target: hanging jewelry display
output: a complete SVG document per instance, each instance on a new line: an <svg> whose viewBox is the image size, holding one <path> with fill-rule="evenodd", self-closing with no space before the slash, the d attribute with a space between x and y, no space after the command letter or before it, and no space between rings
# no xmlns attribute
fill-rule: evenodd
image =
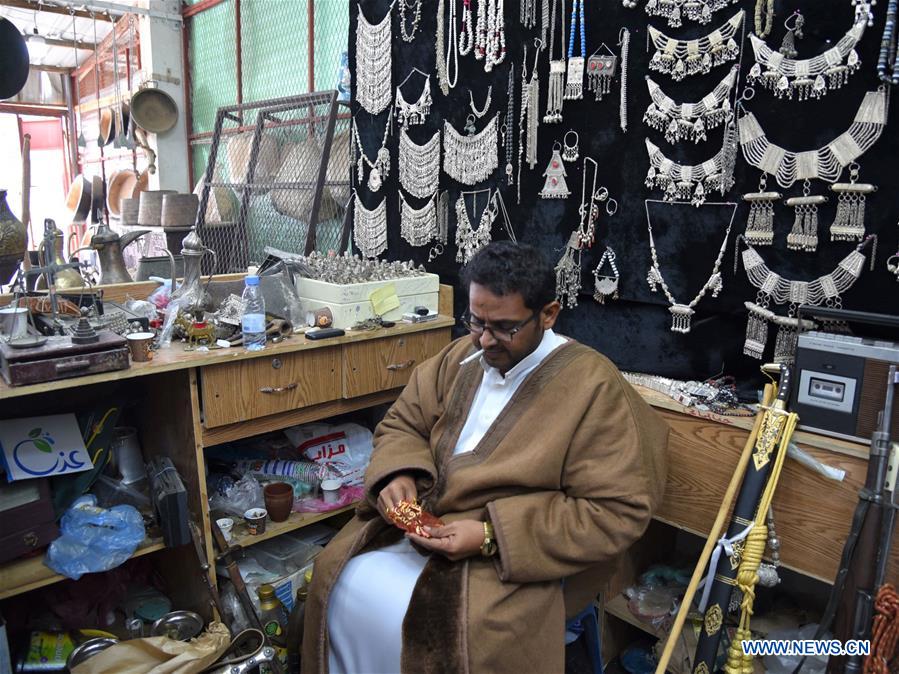
<svg viewBox="0 0 899 674"><path fill-rule="evenodd" d="M757 82L780 97L792 98L795 94L800 101L822 97L829 90L839 89L846 84L850 75L860 68L861 63L856 48L868 25L873 21L869 3L863 0L856 5L856 19L853 25L835 45L821 54L810 59L796 60L771 49L762 39L753 34L749 35L756 61L750 70L746 80L751 84Z"/></svg>
<svg viewBox="0 0 899 674"><path fill-rule="evenodd" d="M818 206L827 202L829 197L822 195L810 195L811 187L810 181L805 180L803 186L803 196L788 198L785 203L789 207L794 208L795 212L794 223L790 232L787 237L787 247L792 250L797 250L814 253L817 249L818 237Z"/></svg>
<svg viewBox="0 0 899 674"><path fill-rule="evenodd" d="M754 15L754 33L761 38L766 38L771 32L775 15L774 8L774 4L775 0L756 0Z"/></svg>
<svg viewBox="0 0 899 674"><path fill-rule="evenodd" d="M849 165L850 183L835 183L830 186L831 191L838 195L838 202L836 216L830 228L831 241L861 241L865 235L865 218L866 196L878 190L876 185L865 183L858 183L859 171L859 165L853 162Z"/></svg>
<svg viewBox="0 0 899 674"><path fill-rule="evenodd" d="M380 23L372 26L365 17L359 3L356 36L356 98L364 109L373 115L382 112L391 102L391 17L392 5Z"/></svg>
<svg viewBox="0 0 899 674"><path fill-rule="evenodd" d="M549 50L550 68L546 112L543 118L543 123L560 123L562 119L564 80L566 72L564 33L565 0L561 0L560 27L560 50L563 58L557 60L553 60L555 34L554 30L559 0L553 0L552 11L552 17L550 27L550 46Z"/></svg>
<svg viewBox="0 0 899 674"><path fill-rule="evenodd" d="M838 179L844 167L855 161L878 140L885 126L887 109L885 89L880 89L866 94L849 129L826 145L815 150L800 152L790 151L770 142L754 114L747 111L738 120L740 142L744 157L749 164L775 177L781 187L788 188L798 180L818 179L833 183Z"/></svg>
<svg viewBox="0 0 899 674"><path fill-rule="evenodd" d="M436 204L437 196L435 192L421 209L415 209L408 203L401 190L399 194L400 206L400 229L401 237L412 246L425 246L438 237L437 209Z"/></svg>
<svg viewBox="0 0 899 674"><path fill-rule="evenodd" d="M579 157L579 136L577 132L570 129L563 138L563 149L561 155L563 160L567 162L575 162ZM570 135L574 135L574 145L568 145L567 140Z"/></svg>
<svg viewBox="0 0 899 674"><path fill-rule="evenodd" d="M594 92L596 102L601 101L604 95L610 93L611 85L616 73L618 58L604 42L587 60L587 89ZM598 53L603 49L609 53L605 54Z"/></svg>
<svg viewBox="0 0 899 674"><path fill-rule="evenodd" d="M391 124L392 114L392 109L385 123L385 128L381 145L374 161L369 160L364 151L355 118L353 122L353 135L358 156L357 161L357 183L361 183L364 178L364 168L367 164L370 170L367 183L368 187L371 192L379 191L385 179L389 176L390 168L390 153L386 146L387 139Z"/></svg>
<svg viewBox="0 0 899 674"><path fill-rule="evenodd" d="M628 29L623 27L619 33L619 42L621 57L621 75L619 105L619 121L622 132L626 133L628 124L627 102L628 86L628 65L629 55L630 33Z"/></svg>
<svg viewBox="0 0 899 674"><path fill-rule="evenodd" d="M542 45L537 39L535 51L534 65L530 81L525 82L526 72L523 72L522 118L527 110L526 160L531 170L537 165L537 153L538 133L540 120L539 113L539 81L537 69L540 51ZM521 163L519 160L519 187L520 185L520 177ZM523 69L526 71L526 63L523 61ZM520 203L520 193L518 202Z"/></svg>
<svg viewBox="0 0 899 674"><path fill-rule="evenodd" d="M400 23L400 30L403 41L408 43L413 41L421 20L421 8L423 0L398 0L399 5ZM409 31L406 30L406 13L407 9L413 11L412 25Z"/></svg>
<svg viewBox="0 0 899 674"><path fill-rule="evenodd" d="M564 100L579 100L583 98L583 85L586 50L584 4L585 0L572 0L572 11L571 15L567 57L568 57L566 82L564 93ZM580 56L574 57L575 25L579 18Z"/></svg>
<svg viewBox="0 0 899 674"><path fill-rule="evenodd" d="M504 61L506 53L505 27L504 20L504 0L480 0L487 3L487 27L483 47L483 56L479 49L475 55L477 59L483 58L485 62L484 68L485 72L491 72L493 68L499 65Z"/></svg>
<svg viewBox="0 0 899 674"><path fill-rule="evenodd" d="M598 211L595 201L599 194L596 189L598 174L598 165L591 157L584 157L582 174L582 195L578 211L579 215L578 227L572 232L566 244L564 253L555 267L556 279L556 299L570 308L576 307L578 303L577 297L581 289L581 270L582 250L593 245L595 234L595 227ZM591 189L588 191L586 187L587 181L588 163L592 165L593 177ZM608 198L608 191L603 188L603 194Z"/></svg>
<svg viewBox="0 0 899 674"><path fill-rule="evenodd" d="M610 298L616 301L619 297L618 290L620 276L616 262L616 256L611 247L607 246L605 250L593 272L594 279L594 292L593 296L594 300L600 304L605 304L606 299ZM602 268L607 262L612 274L603 273Z"/></svg>
<svg viewBox="0 0 899 674"><path fill-rule="evenodd" d="M428 261L431 262L443 253L448 239L449 215L449 195L448 191L442 191L437 194L436 201L437 236L434 246L429 250Z"/></svg>
<svg viewBox="0 0 899 674"><path fill-rule="evenodd" d="M859 277L864 267L866 259L863 250L870 242L874 244L871 253L872 270L876 252L876 236L870 234L829 273L807 282L786 279L770 269L755 248L742 235L737 238L737 248L742 240L746 246L741 256L748 279L758 290L755 302L744 303L749 313L743 353L761 360L767 343L769 322L776 322L783 335L779 335L775 352L775 362L792 363L795 350L795 336L799 328L798 321L795 317L799 306L806 304L816 306L825 305L832 308L842 308L841 295L852 286ZM772 301L778 305L789 305L787 317L777 316L768 308ZM735 273L739 256L734 256Z"/></svg>
<svg viewBox="0 0 899 674"><path fill-rule="evenodd" d="M681 26L683 17L704 25L711 22L713 13L737 2L739 0L649 0L645 8L646 14L652 16L660 16L667 20L669 27L676 28Z"/></svg>
<svg viewBox="0 0 899 674"><path fill-rule="evenodd" d="M646 188L663 190L665 201L688 201L697 207L703 204L709 192L718 189L723 194L731 187L729 186L722 190L722 177L724 169L724 149L720 150L715 156L701 164L693 165L678 164L667 158L655 144L646 138L645 142L650 161L650 166L645 182Z"/></svg>
<svg viewBox="0 0 899 674"><path fill-rule="evenodd" d="M767 191L767 174L761 173L758 192L744 194L742 199L750 204L749 216L744 236L747 242L756 245L763 246L772 245L774 234L774 202L782 199L782 193Z"/></svg>
<svg viewBox="0 0 899 674"><path fill-rule="evenodd" d="M432 100L430 76L417 68L413 67L409 74L396 88L395 97L395 106L397 122L405 129L417 125L423 124L430 111ZM401 92L401 88L415 72L425 76L425 80L422 91L415 103L408 103Z"/></svg>
<svg viewBox="0 0 899 674"><path fill-rule="evenodd" d="M897 43L897 15L899 15L899 0L889 0L886 13L886 17L878 59L877 68L878 77L886 83L899 86L899 60L896 55L899 51L899 43Z"/></svg>
<svg viewBox="0 0 899 674"><path fill-rule="evenodd" d="M480 132L473 131L474 115L469 115L467 127L468 135L462 136L449 121L444 121L444 160L443 169L453 179L466 185L474 185L487 179L498 166L498 115L494 116Z"/></svg>
<svg viewBox="0 0 899 674"><path fill-rule="evenodd" d="M463 56L468 55L473 49L475 42L475 38L471 5L472 0L463 0L462 18L458 36L458 55Z"/></svg>
<svg viewBox="0 0 899 674"><path fill-rule="evenodd" d="M728 119L732 111L730 97L737 75L738 65L734 65L730 71L716 86L711 92L696 103L677 103L663 92L657 83L647 76L646 81L651 100L642 120L649 126L665 134L665 139L669 144L674 144L684 139L699 143L707 140L707 131L716 128Z"/></svg>
<svg viewBox="0 0 899 674"><path fill-rule="evenodd" d="M439 182L441 139L439 130L435 132L431 139L421 145L416 144L405 131L401 129L399 147L399 178L401 186L410 194L419 198L427 198L431 196L437 191Z"/></svg>
<svg viewBox="0 0 899 674"><path fill-rule="evenodd" d="M695 308L707 292L711 291L713 297L717 297L723 288L720 267L733 223L737 208L737 204L732 202L718 203L709 203L708 206L731 206L733 210L722 244L715 261L710 276L698 293L689 304L679 304L671 293L661 271L654 241L649 207L649 203L666 203L655 200L645 200L645 206L652 264L647 276L647 281L652 292L657 292L660 286L669 303L669 311L672 316L672 324L671 331L686 334L690 332L692 317L695 312Z"/></svg>
<svg viewBox="0 0 899 674"><path fill-rule="evenodd" d="M784 23L786 32L781 45L778 51L786 58L793 59L798 55L795 44L795 41L804 37L802 30L805 20L798 8L787 19Z"/></svg>
<svg viewBox="0 0 899 674"><path fill-rule="evenodd" d="M446 48L445 41L445 0L438 0L436 19L436 34L435 38L436 68L438 83L440 89L444 96L448 95L449 91L448 69L447 64L450 56ZM450 0L453 24L455 21L454 0Z"/></svg>
<svg viewBox="0 0 899 674"><path fill-rule="evenodd" d="M470 102L469 106L476 119L482 119L489 111L490 106L492 102L492 86L490 84L484 105L481 110L478 110L474 102L472 91L469 88L469 98Z"/></svg>
<svg viewBox="0 0 899 674"><path fill-rule="evenodd" d="M353 233L355 243L364 257L375 258L387 249L386 197L381 199L378 206L373 211L364 207L357 191L355 195Z"/></svg>
<svg viewBox="0 0 899 674"><path fill-rule="evenodd" d="M538 194L541 199L562 199L570 196L570 191L567 186L566 177L566 173L560 153L561 149L561 145L557 140L553 147L552 156L548 165L543 174L546 180L543 187Z"/></svg>
<svg viewBox="0 0 899 674"><path fill-rule="evenodd" d="M514 182L514 143L513 128L515 116L515 103L514 96L515 74L515 66L513 62L510 66L508 79L507 100L507 112L504 127L506 162L505 172L507 185L512 185Z"/></svg>
<svg viewBox="0 0 899 674"><path fill-rule="evenodd" d="M536 25L537 14L536 12L537 6L536 0L521 0L519 4L520 10L520 22L523 27L527 29L533 29Z"/></svg>
<svg viewBox="0 0 899 674"><path fill-rule="evenodd" d="M680 81L689 76L708 73L713 68L731 60L735 60L739 55L739 48L734 37L744 18L745 12L740 10L724 24L704 37L686 41L671 38L652 26L648 27L650 37L656 50L650 61L649 69L668 74L676 81Z"/></svg>
<svg viewBox="0 0 899 674"><path fill-rule="evenodd" d="M492 241L491 229L499 209L496 197L498 190L491 194L491 188L469 192L461 192L456 202L457 226L455 240L457 248L456 261L466 265L476 252ZM473 227L467 211L465 197L469 194L473 196L472 214L477 213L477 195L485 192L489 196L479 219L477 228Z"/></svg>
<svg viewBox="0 0 899 674"><path fill-rule="evenodd" d="M896 278L897 282L899 282L899 250L897 253L888 258L886 262L887 271L897 277Z"/></svg>

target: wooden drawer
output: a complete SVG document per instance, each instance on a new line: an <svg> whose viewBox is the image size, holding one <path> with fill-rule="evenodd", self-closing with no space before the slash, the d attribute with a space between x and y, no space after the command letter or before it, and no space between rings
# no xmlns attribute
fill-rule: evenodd
<svg viewBox="0 0 899 674"><path fill-rule="evenodd" d="M341 398L341 372L340 345L272 356L265 355L232 363L202 367L202 399L205 428L210 428L265 416Z"/></svg>
<svg viewBox="0 0 899 674"><path fill-rule="evenodd" d="M414 368L428 358L438 353L450 341L450 327L405 335L344 345L344 379L343 398L350 398L403 386L408 382Z"/></svg>

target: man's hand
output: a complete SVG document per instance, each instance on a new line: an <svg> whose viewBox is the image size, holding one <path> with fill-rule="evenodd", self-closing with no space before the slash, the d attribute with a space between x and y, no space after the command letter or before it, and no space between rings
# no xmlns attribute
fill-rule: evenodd
<svg viewBox="0 0 899 674"><path fill-rule="evenodd" d="M480 548L484 541L484 523L476 520L460 520L440 527L426 527L425 531L431 536L427 538L410 533L406 535L410 540L424 548L441 554L454 562L480 553Z"/></svg>
<svg viewBox="0 0 899 674"><path fill-rule="evenodd" d="M414 479L409 475L405 474L401 474L392 479L380 492L378 498L378 510L384 520L393 526L393 520L387 515L388 511L394 508L399 502L404 500L414 502L417 498L417 488Z"/></svg>

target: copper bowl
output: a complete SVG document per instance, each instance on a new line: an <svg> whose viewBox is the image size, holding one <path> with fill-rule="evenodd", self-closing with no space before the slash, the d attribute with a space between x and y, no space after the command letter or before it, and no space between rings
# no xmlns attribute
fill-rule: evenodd
<svg viewBox="0 0 899 674"><path fill-rule="evenodd" d="M110 215L118 217L121 216L121 200L124 198L131 198L138 183L139 177L135 171L128 169L129 170L116 171L109 180L107 191L107 207Z"/></svg>
<svg viewBox="0 0 899 674"><path fill-rule="evenodd" d="M73 212L72 222L81 224L85 223L90 211L92 187L90 181L83 174L79 174L74 179L71 185L65 201L67 209Z"/></svg>
<svg viewBox="0 0 899 674"><path fill-rule="evenodd" d="M100 111L99 128L99 146L105 146L111 143L116 134L115 123L115 115L112 108L105 108Z"/></svg>

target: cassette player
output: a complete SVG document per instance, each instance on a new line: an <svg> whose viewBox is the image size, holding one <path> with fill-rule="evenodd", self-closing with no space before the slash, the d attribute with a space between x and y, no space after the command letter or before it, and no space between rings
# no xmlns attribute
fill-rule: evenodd
<svg viewBox="0 0 899 674"><path fill-rule="evenodd" d="M892 363L899 366L899 319L893 316L833 309L803 307L799 315L825 327L829 321L842 332L808 331L799 334L790 409L799 415L800 428L850 440L868 443L878 424L878 416L883 408L889 367ZM899 437L899 415L893 414L892 437Z"/></svg>

